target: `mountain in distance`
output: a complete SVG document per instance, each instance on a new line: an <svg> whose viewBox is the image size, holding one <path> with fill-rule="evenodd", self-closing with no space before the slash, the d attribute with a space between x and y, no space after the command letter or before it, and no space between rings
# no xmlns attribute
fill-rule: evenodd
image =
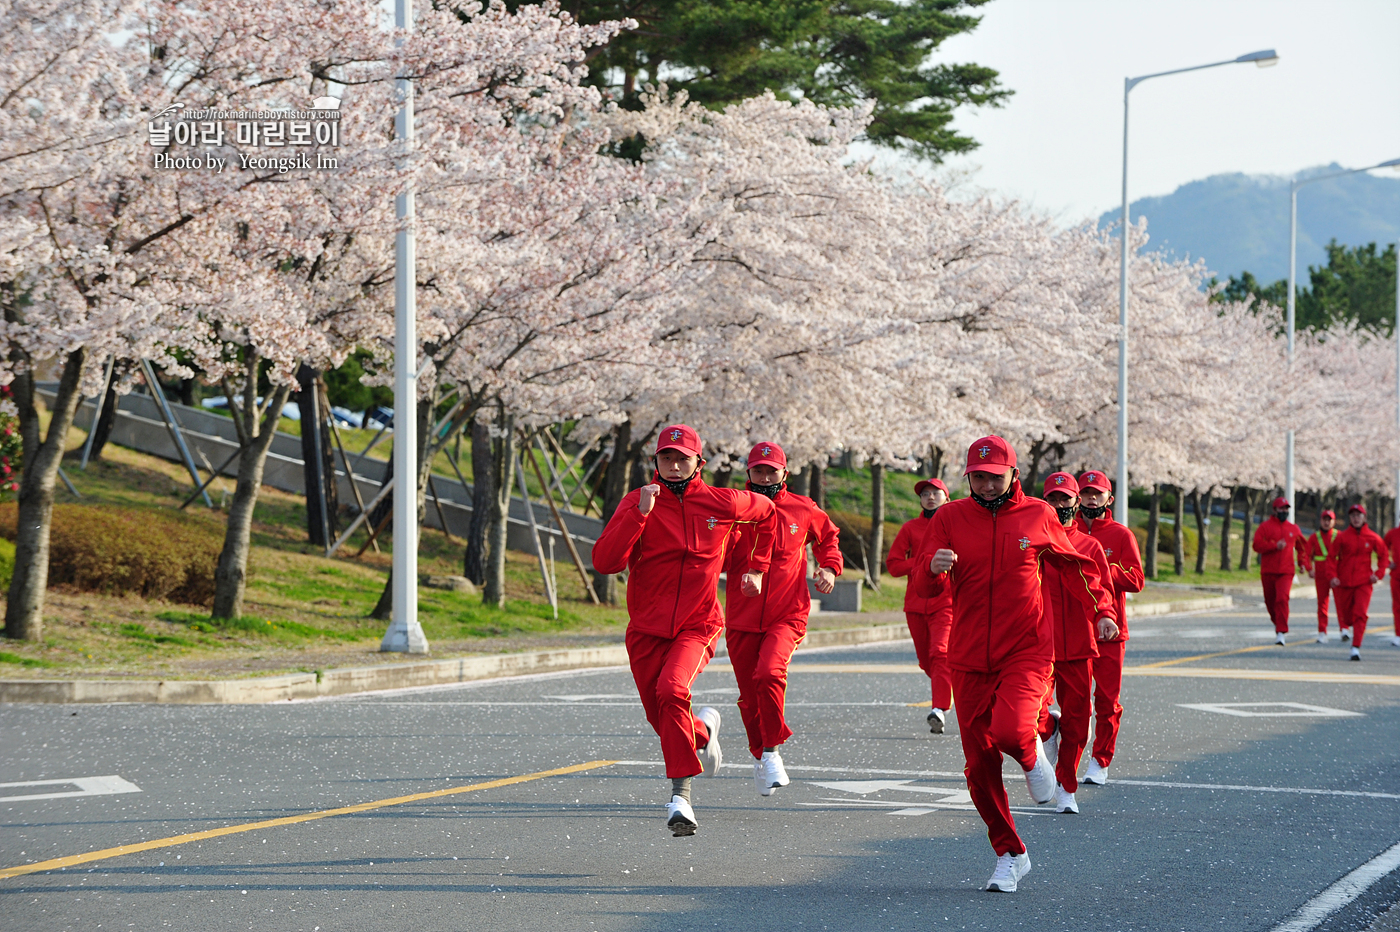
<svg viewBox="0 0 1400 932"><path fill-rule="evenodd" d="M1248 269L1264 284L1288 277L1290 177L1234 173L1217 175L1185 184L1169 195L1133 200L1129 215L1134 223L1142 216L1147 217L1148 247L1178 258L1204 259L1208 268L1222 280ZM1385 168L1372 173L1358 173L1302 186L1298 195L1298 280L1306 285L1308 266L1326 264L1325 246L1331 238L1351 247L1376 242L1379 248L1400 238L1400 176ZM1343 170L1335 164L1298 172L1299 179ZM1098 222L1101 228L1117 223L1121 216L1117 209L1103 213Z"/></svg>

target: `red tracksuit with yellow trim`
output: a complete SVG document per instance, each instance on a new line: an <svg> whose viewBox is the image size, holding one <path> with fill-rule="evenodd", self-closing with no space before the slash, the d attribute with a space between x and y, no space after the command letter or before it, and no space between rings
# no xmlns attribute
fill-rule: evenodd
<svg viewBox="0 0 1400 932"><path fill-rule="evenodd" d="M769 566L759 597L744 596L738 583L742 574L753 570L754 541L760 529L755 525L740 525L726 559L727 589L725 608L727 646L740 691L738 703L752 755L759 759L764 748L781 746L792 734L785 720L784 707L788 665L795 648L805 636L811 603L807 580L806 545L812 544L815 563L841 576L843 565L836 525L810 498L787 491L785 486L772 499L776 509L776 527Z"/></svg>
<svg viewBox="0 0 1400 932"><path fill-rule="evenodd" d="M1395 636L1400 637L1400 582L1397 582L1397 574L1392 571L1390 575L1390 586L1392 597L1392 611ZM1396 527L1387 532L1383 539L1392 562L1400 553L1400 527Z"/></svg>
<svg viewBox="0 0 1400 932"><path fill-rule="evenodd" d="M1318 633L1326 634L1329 624L1329 599L1332 594L1331 580L1338 575L1335 557L1335 541L1339 532L1335 527L1329 532L1317 531L1305 540L1305 564L1313 569L1313 579L1317 597ZM1395 592L1395 578L1392 574L1391 584L1393 596ZM1400 632L1400 616L1397 616L1397 632ZM1390 547L1390 533L1386 538L1386 544Z"/></svg>
<svg viewBox="0 0 1400 932"><path fill-rule="evenodd" d="M1121 690L1125 652L1129 636L1126 608L1126 594L1141 592L1146 581L1136 537L1130 529L1115 520L1107 513L1091 522L1081 513L1076 519L1080 527L1102 545L1109 568L1115 621L1120 629L1118 639L1097 642L1099 655L1091 663L1094 685L1095 724L1092 757L1101 767L1108 768L1114 756L1122 717Z"/></svg>
<svg viewBox="0 0 1400 932"><path fill-rule="evenodd" d="M1339 585L1334 588L1340 624L1344 628L1352 628L1352 646L1360 648L1368 621L1368 610L1374 583L1385 576L1388 560L1388 550L1382 538L1364 524L1360 529L1348 526L1337 535L1336 548ZM1376 564L1373 569L1373 556Z"/></svg>
<svg viewBox="0 0 1400 932"><path fill-rule="evenodd" d="M1280 520L1276 515L1262 521L1253 538L1252 548L1259 556L1261 579L1266 608L1277 633L1289 633L1289 602L1296 565L1306 565L1305 537L1298 525L1286 520ZM1284 545L1282 549L1277 546L1281 541Z"/></svg>
<svg viewBox="0 0 1400 932"><path fill-rule="evenodd" d="M766 497L742 490L709 487L697 474L680 497L662 485L651 512L643 516L638 508L640 489L627 493L591 551L594 568L606 574L630 570L626 588L629 621L625 638L632 672L648 720L660 738L668 778L691 777L703 771L695 750L708 744L709 732L691 710L691 685L713 655L715 643L724 627L716 588L726 548L738 526L755 525L749 566L753 572L767 572L773 543L774 505Z"/></svg>
<svg viewBox="0 0 1400 932"><path fill-rule="evenodd" d="M1051 685L1061 711L1056 777L1067 793L1076 792L1078 766L1087 743L1092 715L1092 661L1099 656L1097 618L1071 590L1079 584L1077 569L1065 570L1055 566L1046 566L1042 583L1042 595L1045 611L1051 620L1055 652ZM1076 550L1094 560L1100 575L1099 589L1109 584L1110 571L1103 547L1074 522L1065 531ZM1041 710L1040 735L1048 738L1054 732L1050 714L1050 695L1048 691Z"/></svg>
<svg viewBox="0 0 1400 932"><path fill-rule="evenodd" d="M951 587L954 613L949 651L955 706L965 758L965 772L972 801L988 827L989 840L997 854L1022 854L1026 849L1015 828L1001 774L1003 753L1012 756L1024 771L1036 765L1037 720L1053 667L1054 645L1050 620L1043 608L1041 589L1044 562L1053 561L1079 580L1065 590L1095 612L1095 618L1112 615L1112 602L1102 587L1096 563L1076 550L1050 504L1024 495L1019 483L1013 483L1011 496L995 513L969 498L947 503L937 510L921 542L915 572L928 577L934 591ZM958 554L952 571L934 576L929 564L935 552L947 548Z"/></svg>
<svg viewBox="0 0 1400 932"><path fill-rule="evenodd" d="M948 646L953 614L951 588L945 587L938 594L930 594L927 575L913 572L923 535L932 519L921 514L900 527L886 559L886 567L892 576L909 578L903 605L907 624L914 642L919 666L931 680L931 707L946 710L951 708L952 688L948 662Z"/></svg>

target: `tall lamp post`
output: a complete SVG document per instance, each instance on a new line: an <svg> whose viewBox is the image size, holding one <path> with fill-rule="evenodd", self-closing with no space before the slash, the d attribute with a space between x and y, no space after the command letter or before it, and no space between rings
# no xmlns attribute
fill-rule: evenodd
<svg viewBox="0 0 1400 932"><path fill-rule="evenodd" d="M1400 159L1394 159L1367 167L1340 171L1293 181L1290 187L1290 259L1288 283L1286 325L1287 339L1287 365L1290 371L1294 362L1295 347L1296 265L1297 213L1298 189L1304 185L1386 167L1400 167ZM1295 431L1291 426L1286 433L1286 453L1284 497L1292 510L1295 504ZM1397 425L1400 426L1400 395L1397 399ZM1396 313L1400 316L1400 302ZM1396 337L1400 340L1400 330Z"/></svg>
<svg viewBox="0 0 1400 932"><path fill-rule="evenodd" d="M1115 519L1126 525L1128 521L1128 407L1127 403L1128 343L1128 275L1129 249L1128 238L1129 216L1128 182L1129 94L1136 85L1148 79L1217 67L1232 64L1253 62L1260 67L1267 67L1277 64L1279 56L1273 49L1250 52L1233 59L1135 77L1125 77L1122 188L1122 233L1121 240L1118 393L1118 435L1117 492L1114 509Z"/></svg>
<svg viewBox="0 0 1400 932"><path fill-rule="evenodd" d="M415 248L414 230L415 202L411 186L396 197L396 214L400 227L396 235L395 296L395 346L393 467L396 487L392 499L392 618L379 650L427 654L429 647L417 616L417 437L417 370ZM411 79L402 76L395 81L402 104L396 116L395 135L407 152L414 144L414 93ZM412 0L395 0L396 27L402 31L397 43L413 30Z"/></svg>

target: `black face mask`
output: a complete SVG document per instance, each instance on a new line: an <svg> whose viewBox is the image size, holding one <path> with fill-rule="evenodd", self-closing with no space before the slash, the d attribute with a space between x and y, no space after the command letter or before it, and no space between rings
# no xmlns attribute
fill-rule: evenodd
<svg viewBox="0 0 1400 932"><path fill-rule="evenodd" d="M1276 518L1281 522L1287 522L1291 511L1286 510L1276 510L1275 513Z"/></svg>
<svg viewBox="0 0 1400 932"><path fill-rule="evenodd" d="M668 480L658 475L659 482L672 492L679 498L683 497L684 492L690 483L694 478L693 474L685 479L676 481Z"/></svg>
<svg viewBox="0 0 1400 932"><path fill-rule="evenodd" d="M1096 520L1101 517L1106 513L1108 506L1106 505L1096 507L1092 507L1081 504L1079 508L1080 513L1090 519Z"/></svg>
<svg viewBox="0 0 1400 932"><path fill-rule="evenodd" d="M989 501L974 493L970 496L975 502L995 515L1001 506L1011 499L1017 484L1017 480L1013 479L1007 490L996 498Z"/></svg>
<svg viewBox="0 0 1400 932"><path fill-rule="evenodd" d="M926 519L932 518L937 509L922 509L922 516Z"/></svg>
<svg viewBox="0 0 1400 932"><path fill-rule="evenodd" d="M1062 507L1054 506L1057 516L1062 525L1067 525L1072 521L1080 506L1076 505L1070 505Z"/></svg>
<svg viewBox="0 0 1400 932"><path fill-rule="evenodd" d="M750 482L748 485L750 490L756 493L764 495L772 499L786 486L782 483L770 485L761 485Z"/></svg>

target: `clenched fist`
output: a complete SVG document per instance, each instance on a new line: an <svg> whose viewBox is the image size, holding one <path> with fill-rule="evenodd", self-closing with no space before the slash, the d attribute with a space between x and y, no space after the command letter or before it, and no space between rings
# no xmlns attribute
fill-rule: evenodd
<svg viewBox="0 0 1400 932"><path fill-rule="evenodd" d="M830 594L834 589L835 575L831 570L824 567L818 567L814 574L814 587L820 594Z"/></svg>
<svg viewBox="0 0 1400 932"><path fill-rule="evenodd" d="M1102 641L1108 641L1116 639L1119 634L1119 628L1113 619L1105 616L1098 619L1097 625L1098 629L1098 638Z"/></svg>
<svg viewBox="0 0 1400 932"><path fill-rule="evenodd" d="M660 494L661 488L659 484L653 483L641 487L638 503L638 509L643 516L648 515L653 508L657 497Z"/></svg>
<svg viewBox="0 0 1400 932"><path fill-rule="evenodd" d="M750 597L756 597L760 595L762 591L763 573L746 573L741 576L740 584L743 595Z"/></svg>
<svg viewBox="0 0 1400 932"><path fill-rule="evenodd" d="M930 570L932 574L936 575L944 573L950 570L957 561L957 554L950 549L939 549L933 556L930 563Z"/></svg>

